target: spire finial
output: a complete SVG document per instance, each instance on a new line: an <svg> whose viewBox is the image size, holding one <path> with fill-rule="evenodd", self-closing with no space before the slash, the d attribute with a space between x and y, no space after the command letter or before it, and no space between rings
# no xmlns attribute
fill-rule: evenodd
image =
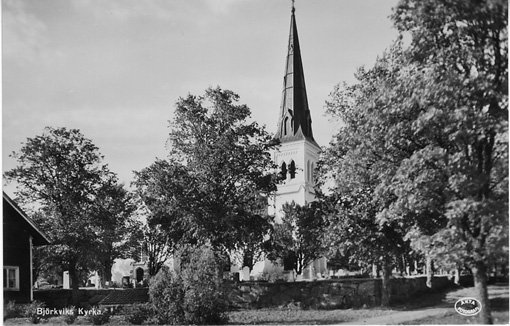
<svg viewBox="0 0 510 326"><path fill-rule="evenodd" d="M295 8L294 3L295 5L295 0L291 0L292 2L292 13L296 12L295 11Z"/></svg>

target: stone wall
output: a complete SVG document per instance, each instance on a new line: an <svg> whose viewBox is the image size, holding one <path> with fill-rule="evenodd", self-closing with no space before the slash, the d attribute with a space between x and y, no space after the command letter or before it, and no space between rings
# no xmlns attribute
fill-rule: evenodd
<svg viewBox="0 0 510 326"><path fill-rule="evenodd" d="M376 305L379 301L379 280L375 279L351 279L347 280L325 280L310 282L289 282L275 283L253 282L243 282L233 286L231 294L231 302L234 307L243 309L254 308L283 307L296 306L303 308L328 309L346 308L366 305L369 306Z"/></svg>
<svg viewBox="0 0 510 326"><path fill-rule="evenodd" d="M311 282L279 283L243 282L234 285L231 294L231 301L234 308L242 309L257 308L282 308L292 306L315 309L342 309L354 307L381 305L382 279L339 279L337 280L323 280ZM426 287L426 276L406 278L396 278L392 279L391 303L401 302L418 294L430 291L436 291L453 285L453 281L444 276L433 277L432 288Z"/></svg>
<svg viewBox="0 0 510 326"><path fill-rule="evenodd" d="M335 280L322 280L310 282L283 282L279 283L257 282L245 282L231 283L230 297L233 308L243 309L299 307L306 309L342 309L356 307L381 305L381 289L382 283L381 279L337 279ZM405 278L391 278L392 289L391 298L392 303L402 302L418 294L430 291L436 291L453 285L453 281L444 276L433 277L432 288L426 287L426 276ZM48 308L61 308L72 304L72 290L52 289L50 290L34 290L34 299L45 302ZM79 293L80 299L80 307L89 308L95 305L113 291L122 291L113 289L80 289Z"/></svg>

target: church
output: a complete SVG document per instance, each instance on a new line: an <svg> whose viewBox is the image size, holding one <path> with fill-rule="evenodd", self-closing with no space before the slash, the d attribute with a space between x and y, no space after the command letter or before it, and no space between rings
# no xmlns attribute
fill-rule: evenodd
<svg viewBox="0 0 510 326"><path fill-rule="evenodd" d="M311 113L308 104L303 65L298 35L294 4L291 11L290 29L280 108L279 111L277 129L275 137L280 141L280 148L273 153L273 159L283 180L278 186L276 194L269 200L267 213L275 217L276 224L282 221L282 206L293 201L301 206L311 202L315 199L314 188L314 173L319 157L320 147L314 139L313 134ZM265 259L256 263L251 271L247 270L241 266L232 266L230 272L239 273L241 280L259 279L270 278L277 274L279 278L290 280L296 280L296 276L290 271L284 271L282 266L277 266ZM144 258L139 262L129 262L125 260L117 260L112 269L112 281L120 284L128 282L137 284L146 277L146 268ZM312 280L327 273L325 258L320 258L308 266L297 279Z"/></svg>
<svg viewBox="0 0 510 326"><path fill-rule="evenodd" d="M283 180L278 186L275 196L269 199L268 208L268 214L274 216L276 224L282 221L282 206L293 201L302 206L315 200L314 186L314 173L319 157L320 147L314 139L313 134L311 113L308 104L305 80L294 7L292 5L289 37L280 108L276 133L276 137L280 142L280 148L273 153L273 159ZM247 270L241 271L241 280L257 279L264 275L284 275L283 279L290 280L296 280L296 276L290 271L283 271L283 266L274 266L268 259L255 264L251 273L247 276ZM303 275L299 275L297 279L312 280L327 273L326 258L320 258L303 270Z"/></svg>

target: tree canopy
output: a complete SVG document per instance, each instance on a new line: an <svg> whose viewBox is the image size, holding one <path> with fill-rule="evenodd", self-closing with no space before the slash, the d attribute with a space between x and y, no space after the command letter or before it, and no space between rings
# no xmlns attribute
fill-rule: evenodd
<svg viewBox="0 0 510 326"><path fill-rule="evenodd" d="M111 227L119 227L115 232L117 236L122 232L120 226L124 224L131 213L126 203L126 193L118 183L116 177L102 161L98 148L77 129L55 128L47 127L42 135L27 139L20 150L11 155L19 162L17 166L4 174L6 181L16 181L18 199L24 204L37 211L36 217L42 228L49 236L52 243L51 248L44 248L45 261L54 263L69 271L73 287L73 299L76 304L79 282L92 270L101 266L101 258L111 262L119 252L114 253L115 245L114 240L109 234Z"/></svg>
<svg viewBox="0 0 510 326"><path fill-rule="evenodd" d="M283 214L281 223L276 223L273 227L269 241L268 252L268 258L274 262L280 261L284 263L284 268L295 271L298 275L302 274L303 270L316 259L322 257L324 251L324 244L322 240L324 229L324 223L321 208L313 202L301 207L293 201L282 206Z"/></svg>
<svg viewBox="0 0 510 326"><path fill-rule="evenodd" d="M239 96L231 91L218 88L208 88L203 96L190 95L177 101L173 120L169 123L171 130L168 142L170 152L168 158L164 160L158 159L149 167L137 172L135 184L141 198L150 210L150 219L159 224L168 232L172 234L173 244L185 243L207 244L224 251L241 250L247 245L262 240L270 225L270 219L265 212L267 204L267 196L276 190L272 159L269 152L276 144L271 135L255 122L249 122L250 110L246 105L238 104Z"/></svg>
<svg viewBox="0 0 510 326"><path fill-rule="evenodd" d="M508 225L508 134L507 2L502 1L424 1L404 0L396 7L392 18L401 36L377 61L372 69L360 68L356 76L358 81L354 86L340 85L335 88L327 107L329 113L343 121L344 125L334 139L323 163L324 171L334 178L337 186L331 190L335 194L354 193L369 184L374 193L370 198L378 224L382 226L391 224L400 227L415 245L415 250L421 250L433 256L440 263L467 265L472 269L484 306L487 301L485 271L493 259L507 255ZM490 322L490 309L485 309L484 321Z"/></svg>

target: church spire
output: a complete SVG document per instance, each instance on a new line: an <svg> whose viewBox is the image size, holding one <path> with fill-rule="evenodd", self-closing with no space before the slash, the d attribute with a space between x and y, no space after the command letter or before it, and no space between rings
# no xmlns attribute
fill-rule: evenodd
<svg viewBox="0 0 510 326"><path fill-rule="evenodd" d="M303 68L299 43L295 14L294 0L292 3L292 10L288 48L284 79L282 96L278 126L276 137L283 143L298 140L303 140L307 139L317 145L313 137L310 112L308 105Z"/></svg>

